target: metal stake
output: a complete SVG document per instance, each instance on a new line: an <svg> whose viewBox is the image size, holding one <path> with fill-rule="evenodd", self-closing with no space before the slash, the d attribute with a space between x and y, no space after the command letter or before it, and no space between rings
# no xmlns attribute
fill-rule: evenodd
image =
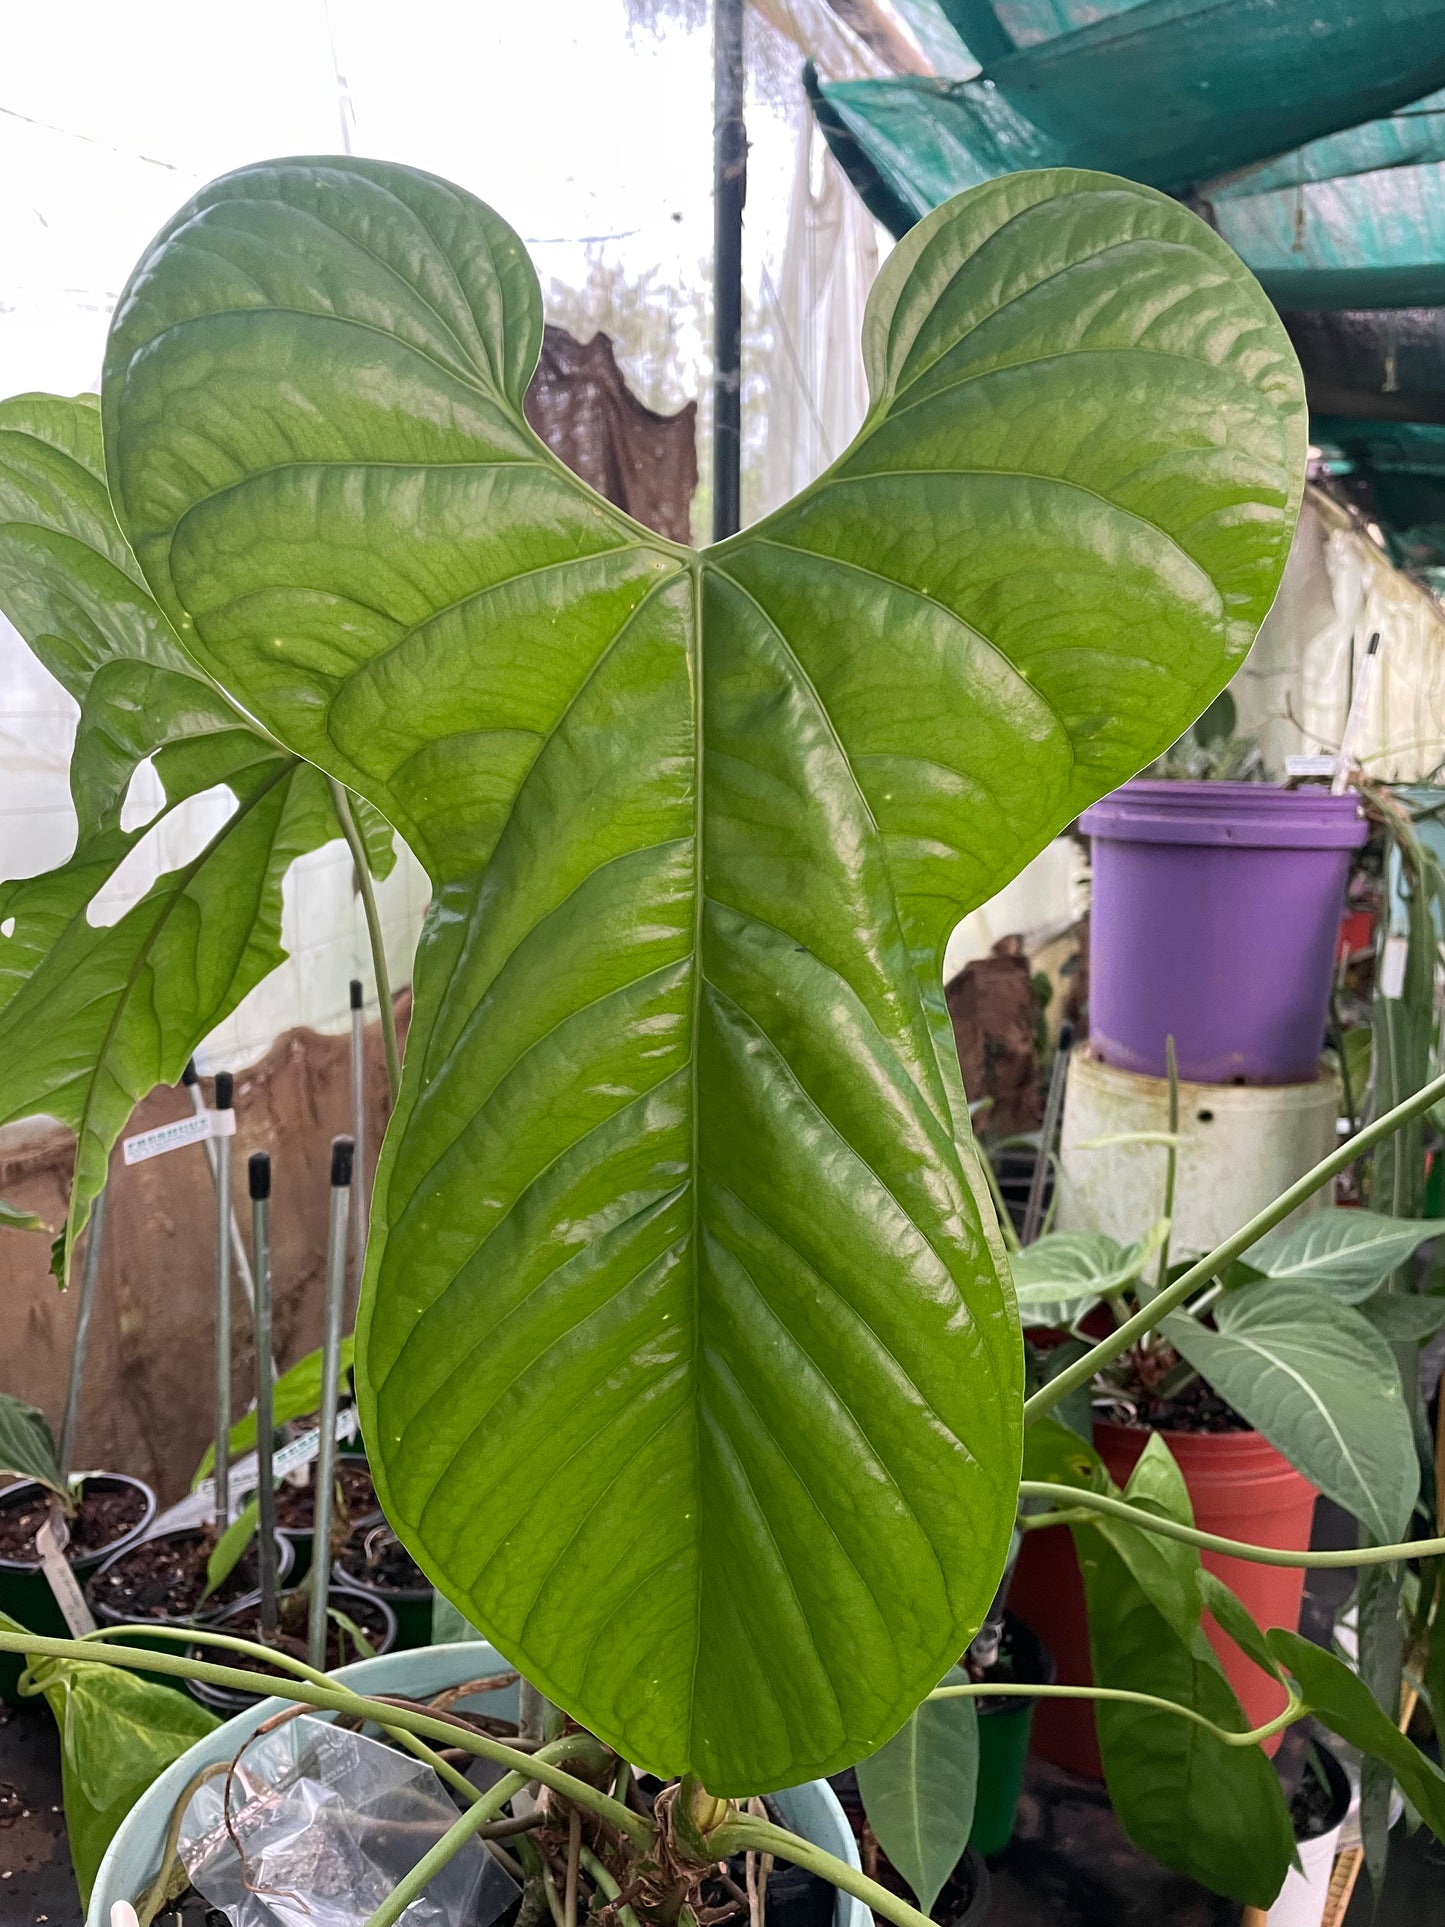
<svg viewBox="0 0 1445 1927"><path fill-rule="evenodd" d="M1061 1027L1046 1100L1037 1161L1031 1180L1020 1239L1022 1245L1027 1246L1038 1237L1043 1215L1044 1193L1054 1144L1058 1131L1066 1086L1069 1058L1073 1039L1071 1026L1065 1022Z"/></svg>
<svg viewBox="0 0 1445 1927"><path fill-rule="evenodd" d="M351 1305L353 1322L361 1285L368 1232L368 1211L365 1172L366 1116L363 993L362 980L353 979L350 984L352 1109L355 1152L352 1212L352 1290Z"/></svg>
<svg viewBox="0 0 1445 1927"><path fill-rule="evenodd" d="M249 1308L254 1308L254 1283L237 1216L233 1208L230 1216L233 1272L240 1282ZM204 1115L206 1107L199 1085L194 1060L190 1060L182 1075L182 1081L189 1094L194 1113ZM206 1139L203 1144L214 1185L217 1171L217 1152L215 1140Z"/></svg>
<svg viewBox="0 0 1445 1927"><path fill-rule="evenodd" d="M89 1328L95 1299L106 1209L106 1191L103 1187L94 1198L89 1222L66 1397L58 1449L59 1468L65 1481L72 1472Z"/></svg>
<svg viewBox="0 0 1445 1927"><path fill-rule="evenodd" d="M220 1137L214 1140L217 1210L215 1330L215 1456L214 1477L216 1522L222 1532L230 1521L229 1485L231 1412L231 1243L230 1138ZM219 1072L215 1079L216 1110L222 1112L232 1109L233 1083L231 1073Z"/></svg>
<svg viewBox="0 0 1445 1927"><path fill-rule="evenodd" d="M339 1389L339 1362L347 1265L347 1237L354 1150L352 1138L340 1135L332 1140L330 1211L328 1234L319 1448L315 1471L311 1588L308 1647L311 1665L321 1671L325 1667L331 1557L332 1499L336 1457L335 1436Z"/></svg>
<svg viewBox="0 0 1445 1927"><path fill-rule="evenodd" d="M265 1364L272 1354L272 1308L269 1239L271 1160L266 1151L255 1151L248 1160L248 1180L252 1209L253 1248L255 1255L255 1351L257 1370L256 1405L258 1534L260 1593L260 1637L263 1642L274 1639L278 1631L276 1533L276 1498L272 1463L274 1428L272 1375Z"/></svg>
<svg viewBox="0 0 1445 1927"><path fill-rule="evenodd" d="M740 524L742 269L742 226L746 189L747 143L744 115L744 0L714 0L714 304L713 539L718 542L737 532Z"/></svg>

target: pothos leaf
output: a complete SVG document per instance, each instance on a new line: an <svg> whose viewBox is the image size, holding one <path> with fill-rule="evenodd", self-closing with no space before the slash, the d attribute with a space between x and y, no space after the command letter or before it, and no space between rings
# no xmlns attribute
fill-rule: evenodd
<svg viewBox="0 0 1445 1927"><path fill-rule="evenodd" d="M42 1112L57 1117L77 1133L76 1167L56 1271L61 1278L105 1175L109 1154L135 1103L157 1083L175 1080L197 1045L285 955L280 943L281 883L293 859L340 834L324 778L256 727L187 657L149 593L116 523L104 477L98 402L33 395L0 403L0 607L81 708L70 779L80 828L70 860L42 876L0 884L0 1123ZM163 874L141 900L111 924L94 919L94 902L144 836L156 834L180 802L213 791L222 822L196 856ZM166 796L163 816L143 828L121 828L122 807L137 767L149 757ZM368 811L376 873L390 867L390 835Z"/></svg>
<svg viewBox="0 0 1445 1927"><path fill-rule="evenodd" d="M420 1564L539 1687L638 1763L736 1794L836 1770L891 1735L969 1641L991 1599L1009 1544L1019 1452L1020 1343L973 1149L939 979L946 935L1083 807L1162 751L1231 675L1275 593L1299 500L1306 429L1297 365L1277 319L1232 252L1172 201L1107 177L1059 172L996 181L922 221L889 257L865 323L872 408L857 441L816 485L763 524L699 556L648 533L580 485L531 434L522 402L542 331L537 282L518 237L490 210L438 179L380 162L263 163L207 187L152 244L116 310L103 383L107 465L122 527L187 649L281 740L372 800L426 862L436 893L419 955L406 1075L379 1174L357 1355L364 1425L386 1511Z"/></svg>
<svg viewBox="0 0 1445 1927"><path fill-rule="evenodd" d="M95 1877L111 1838L141 1795L170 1764L218 1725L218 1720L187 1696L115 1666L37 1658L30 1663L31 1677L51 1707L60 1731L62 1784L68 1842L83 1905L88 1905ZM27 1629L0 1613L6 1631L24 1633Z"/></svg>

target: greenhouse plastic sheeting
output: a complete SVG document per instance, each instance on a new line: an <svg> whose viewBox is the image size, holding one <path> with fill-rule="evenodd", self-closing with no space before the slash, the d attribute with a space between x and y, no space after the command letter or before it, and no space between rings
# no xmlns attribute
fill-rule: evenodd
<svg viewBox="0 0 1445 1927"><path fill-rule="evenodd" d="M1444 89L1405 106L1392 115L1320 139L1213 184L1205 191L1213 203L1270 190L1354 175L1445 160L1445 93Z"/></svg>
<svg viewBox="0 0 1445 1927"><path fill-rule="evenodd" d="M1316 413L1417 422L1445 422L1445 316L1435 307L1376 310L1282 311L1282 318L1303 369L1311 407Z"/></svg>
<svg viewBox="0 0 1445 1927"><path fill-rule="evenodd" d="M1311 438L1325 452L1336 472L1348 472L1369 485L1370 505L1386 528L1391 557L1404 566L1431 574L1445 566L1445 426L1425 423L1357 420L1314 415L1311 424Z"/></svg>

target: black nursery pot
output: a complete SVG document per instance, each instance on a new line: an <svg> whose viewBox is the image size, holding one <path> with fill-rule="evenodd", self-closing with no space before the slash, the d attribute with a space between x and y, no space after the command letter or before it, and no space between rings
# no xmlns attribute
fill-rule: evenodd
<svg viewBox="0 0 1445 1927"><path fill-rule="evenodd" d="M382 1598L357 1588L332 1585L329 1596L331 1605L356 1623L379 1656L395 1649L397 1637L396 1616ZM269 1688L253 1693L196 1680L187 1682L191 1695L224 1720L249 1709L268 1693ZM209 1623L218 1631L240 1631L243 1637L255 1637L250 1625L257 1603L254 1598L240 1601ZM217 1648L198 1645L187 1648L188 1657L222 1665L236 1666L239 1656ZM355 1651L347 1651L334 1663L343 1664L363 1656ZM274 1670L279 1674L286 1669L278 1665Z"/></svg>
<svg viewBox="0 0 1445 1927"><path fill-rule="evenodd" d="M187 1609L177 1604L169 1591L162 1593L154 1578L138 1567L138 1558L148 1546L175 1545L179 1551L202 1545L207 1537L202 1527L184 1527L132 1541L108 1557L86 1582L85 1597L99 1626L116 1626L144 1622L177 1629L210 1624L233 1607L239 1607L257 1596L259 1573L257 1549L253 1541L217 1593ZM177 1655L184 1649L179 1641L134 1634L119 1642L134 1647ZM278 1534L276 1538L278 1584L288 1584L294 1557L291 1546ZM141 1677L185 1692L187 1682L172 1675L147 1673Z"/></svg>
<svg viewBox="0 0 1445 1927"><path fill-rule="evenodd" d="M372 1543L372 1534L391 1534L383 1518L357 1524L333 1569L334 1583L378 1596L392 1609L398 1623L397 1650L408 1650L430 1645L435 1590L398 1541L379 1548Z"/></svg>
<svg viewBox="0 0 1445 1927"><path fill-rule="evenodd" d="M942 1927L981 1927L991 1906L990 1878L987 1865L977 1850L971 1844L957 1863L934 1904L930 1917ZM856 1837L861 1839L866 1819L854 1769L850 1768L828 1780ZM916 1905L915 1896L880 1851L877 1878L892 1891Z"/></svg>
<svg viewBox="0 0 1445 1927"><path fill-rule="evenodd" d="M77 1483L83 1509L86 1499L118 1495L131 1501L124 1509L126 1521L99 1545L72 1544L67 1551L68 1562L80 1583L113 1553L135 1543L148 1528L157 1510L156 1494L148 1485L127 1475L98 1472L84 1475ZM0 1610L34 1633L49 1637L69 1637L69 1629L36 1557L26 1560L0 1557ZM15 1482L0 1493L0 1514L45 1505L47 1489L34 1480ZM17 1688L24 1662L19 1655L0 1654L0 1697L13 1706L21 1703Z"/></svg>

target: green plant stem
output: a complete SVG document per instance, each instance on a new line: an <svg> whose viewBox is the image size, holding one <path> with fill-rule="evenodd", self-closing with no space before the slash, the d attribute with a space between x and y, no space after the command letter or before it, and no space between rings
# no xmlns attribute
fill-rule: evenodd
<svg viewBox="0 0 1445 1927"><path fill-rule="evenodd" d="M1163 1205L1161 1215L1166 1228L1161 1242L1156 1273L1156 1297L1166 1289L1168 1282L1170 1235L1175 1199L1178 1157L1179 1108L1179 1084L1174 1034L1166 1035L1166 1062L1168 1085L1168 1129L1170 1141L1166 1149L1166 1167Z"/></svg>
<svg viewBox="0 0 1445 1927"><path fill-rule="evenodd" d="M609 1902L616 1903L622 1889L603 1864L584 1842L581 1848L581 1863L599 1890ZM618 1910L618 1919L622 1927L638 1927L637 1917L630 1905L623 1905Z"/></svg>
<svg viewBox="0 0 1445 1927"><path fill-rule="evenodd" d="M196 1628L177 1628L144 1624L100 1628L82 1637L91 1642L140 1635L186 1645L201 1644L256 1657L299 1678L326 1685L327 1676L290 1655L240 1637ZM384 1728L388 1735L431 1768L470 1805L480 1797L476 1788L451 1763L442 1758L414 1734L389 1725Z"/></svg>
<svg viewBox="0 0 1445 1927"><path fill-rule="evenodd" d="M1146 1707L1176 1715L1205 1729L1226 1746L1241 1748L1255 1745L1283 1730L1308 1711L1303 1699L1291 1692L1285 1709L1271 1721L1241 1733L1222 1728L1192 1708L1164 1698L1133 1690L1091 1686L1046 1685L1037 1683L986 1681L938 1688L928 1695L929 1701L971 1697L1018 1697L1105 1701Z"/></svg>
<svg viewBox="0 0 1445 1927"><path fill-rule="evenodd" d="M527 1782L523 1775L511 1772L476 1800L423 1856L368 1918L365 1927L392 1927L411 1903L421 1896L432 1879L482 1826L499 1814L505 1805Z"/></svg>
<svg viewBox="0 0 1445 1927"><path fill-rule="evenodd" d="M1016 1255L1022 1248L990 1159L982 1145L975 1143L975 1151L993 1201L1000 1234L1008 1251Z"/></svg>
<svg viewBox="0 0 1445 1927"><path fill-rule="evenodd" d="M1129 1349L1139 1339L1333 1177L1348 1167L1358 1156L1445 1097L1445 1077L1441 1075L1359 1131L1357 1135L1319 1163L1234 1234L1201 1259L1155 1299L1027 1399L1024 1408L1026 1423L1039 1418L1077 1387L1090 1381L1098 1370Z"/></svg>
<svg viewBox="0 0 1445 1927"><path fill-rule="evenodd" d="M401 1064L385 950L368 857L351 806L350 794L336 778L328 778L334 809L351 853L368 932L384 1045L391 1104L395 1107L401 1079Z"/></svg>
<svg viewBox="0 0 1445 1927"><path fill-rule="evenodd" d="M323 1674L324 1684L290 1675L262 1674L160 1652L104 1645L94 1637L73 1640L0 1630L0 1651L73 1662L104 1664L197 1680L250 1694L270 1694L292 1702L362 1719L386 1730L395 1728L490 1759L529 1780L539 1780L569 1800L608 1821L646 1852L657 1835L653 1823L555 1764L553 1755L582 1756L600 1770L606 1757L601 1744L591 1735L574 1732L533 1754L520 1752L478 1731L366 1697ZM188 1628L186 1636L192 1643L209 1642L220 1637ZM162 1629L147 1625L137 1630L150 1634ZM258 1649L273 1663L278 1655Z"/></svg>
<svg viewBox="0 0 1445 1927"><path fill-rule="evenodd" d="M1017 1522L1023 1531L1056 1524L1089 1523L1089 1514L1101 1512L1127 1521L1134 1526L1195 1547L1269 1566L1314 1569L1351 1568L1445 1554L1445 1538L1425 1539L1384 1546L1365 1546L1345 1550L1299 1551L1262 1546L1213 1534L1134 1507L1127 1501L1073 1487L1042 1482L1021 1481L1020 1498L1048 1498L1062 1509L1052 1514L1029 1514Z"/></svg>
<svg viewBox="0 0 1445 1927"><path fill-rule="evenodd" d="M897 1927L933 1927L929 1917L869 1877L820 1848L771 1823L740 1812L707 1835L709 1846L716 1849L719 1860L748 1850L771 1853L816 1874L861 1901Z"/></svg>

